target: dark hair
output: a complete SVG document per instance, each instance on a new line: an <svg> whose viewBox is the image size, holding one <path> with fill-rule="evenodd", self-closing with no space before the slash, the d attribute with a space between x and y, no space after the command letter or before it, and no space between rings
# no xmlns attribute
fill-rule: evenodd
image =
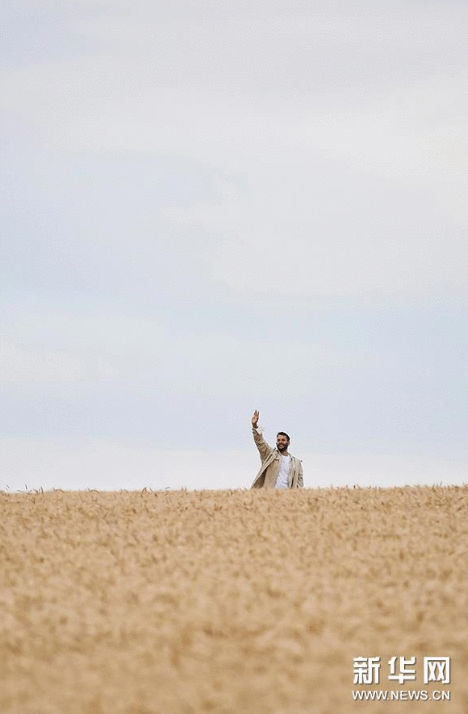
<svg viewBox="0 0 468 714"><path fill-rule="evenodd" d="M289 442L290 442L290 438L288 434L282 431L281 431L277 433L277 438L280 435L282 435L286 437L288 441Z"/></svg>

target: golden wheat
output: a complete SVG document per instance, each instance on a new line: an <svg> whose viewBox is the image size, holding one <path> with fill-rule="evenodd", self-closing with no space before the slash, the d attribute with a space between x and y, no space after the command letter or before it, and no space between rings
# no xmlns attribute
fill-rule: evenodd
<svg viewBox="0 0 468 714"><path fill-rule="evenodd" d="M1 714L331 714L397 712L401 714L466 714L468 710L468 487L412 487L389 489L305 489L301 491L266 491L60 492L0 494L1 571L2 575L0 658L2 670L0 709ZM385 664L393 656L451 656L452 685L422 685L420 680L403 685L383 681L373 689L450 689L450 702L352 702L354 656L380 656Z"/></svg>

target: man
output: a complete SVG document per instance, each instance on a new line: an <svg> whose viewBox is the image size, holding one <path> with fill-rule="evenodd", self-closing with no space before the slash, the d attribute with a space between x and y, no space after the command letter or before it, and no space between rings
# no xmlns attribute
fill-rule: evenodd
<svg viewBox="0 0 468 714"><path fill-rule="evenodd" d="M303 488L303 474L301 461L288 453L288 449L290 442L289 436L284 432L277 432L276 450L266 443L258 429L259 413L256 409L251 421L254 441L259 451L262 464L251 488L279 489L292 488Z"/></svg>

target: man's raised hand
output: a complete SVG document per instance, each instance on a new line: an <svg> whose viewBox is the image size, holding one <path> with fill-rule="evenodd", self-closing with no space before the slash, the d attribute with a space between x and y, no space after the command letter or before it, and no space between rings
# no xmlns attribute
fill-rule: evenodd
<svg viewBox="0 0 468 714"><path fill-rule="evenodd" d="M259 416L259 411L257 410L255 410L251 421L253 427L256 428L257 428Z"/></svg>

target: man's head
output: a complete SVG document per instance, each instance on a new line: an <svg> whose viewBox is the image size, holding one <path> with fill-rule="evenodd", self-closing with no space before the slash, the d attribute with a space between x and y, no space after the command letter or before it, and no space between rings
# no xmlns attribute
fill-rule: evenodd
<svg viewBox="0 0 468 714"><path fill-rule="evenodd" d="M289 435L284 432L278 432L277 437L277 441L276 443L278 451L282 452L286 452L288 448L290 441Z"/></svg>

